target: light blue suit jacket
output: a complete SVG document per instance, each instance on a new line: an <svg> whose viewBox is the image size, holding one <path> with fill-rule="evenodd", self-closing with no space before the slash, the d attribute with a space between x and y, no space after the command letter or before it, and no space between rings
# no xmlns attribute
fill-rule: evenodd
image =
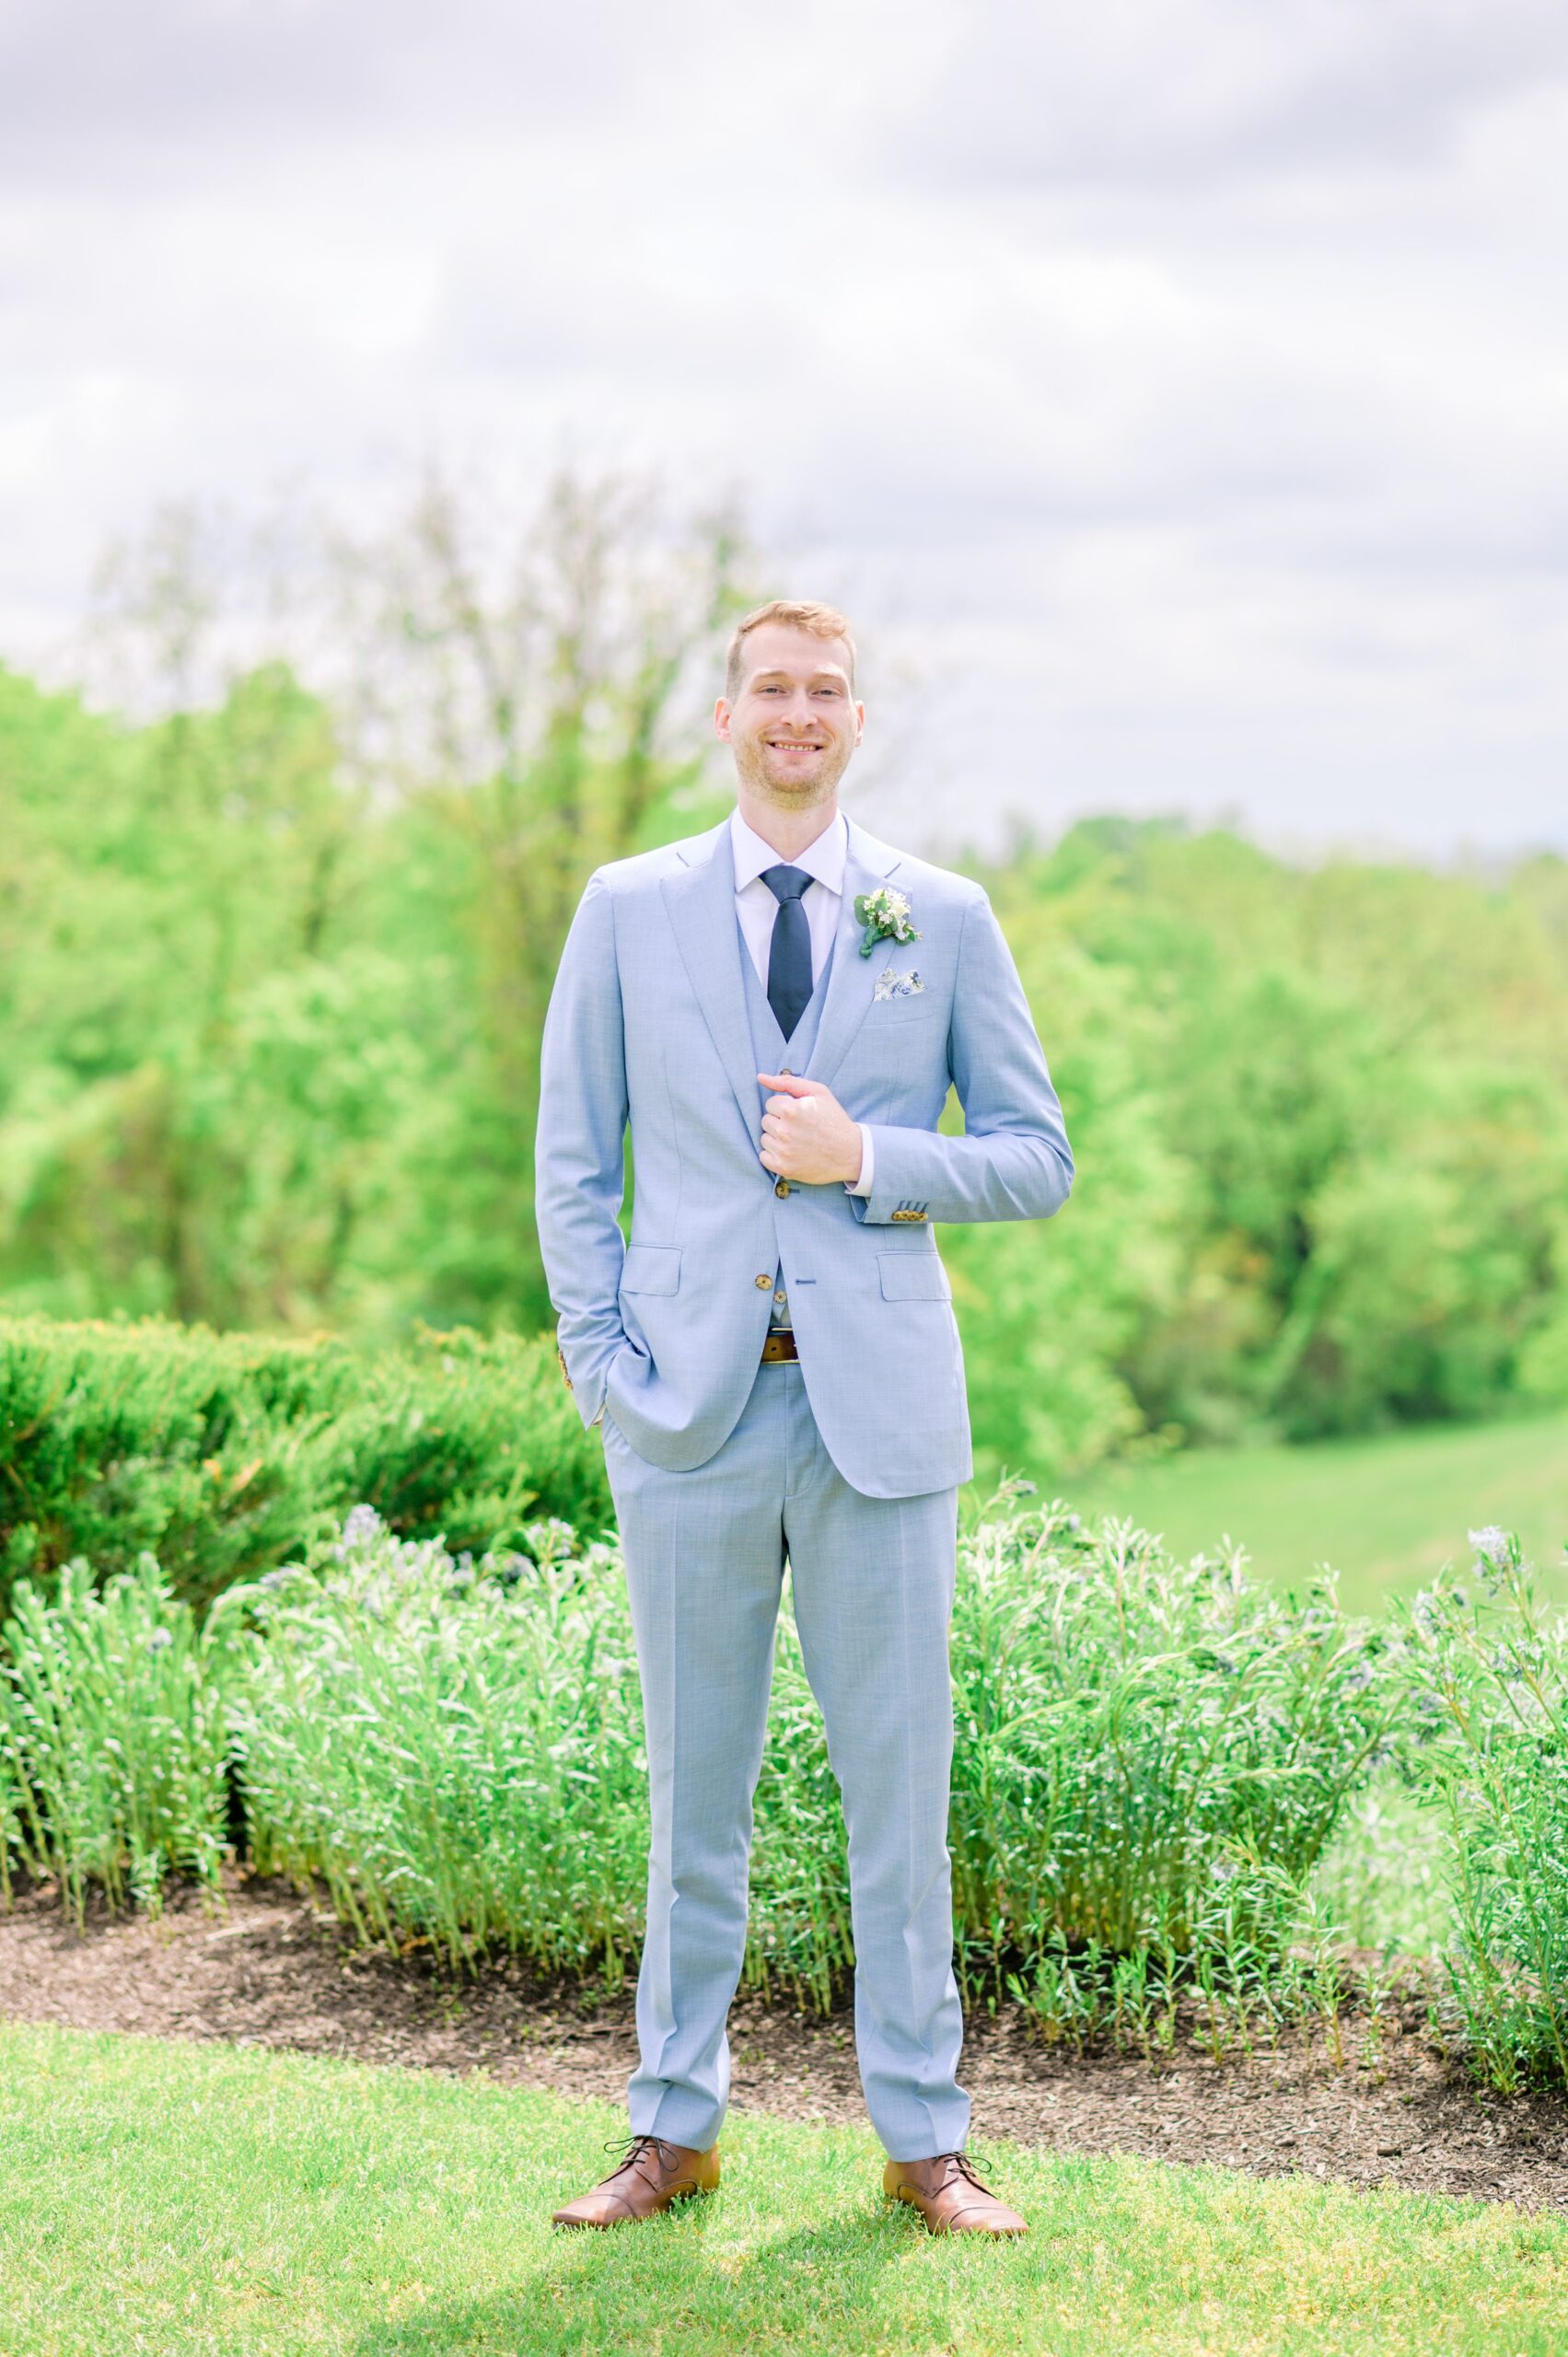
<svg viewBox="0 0 1568 2357"><path fill-rule="evenodd" d="M784 1195L760 1158L764 1098L750 1036L727 819L701 835L600 866L589 877L564 946L543 1030L535 1210L563 1370L587 1426L605 1405L633 1450L666 1470L690 1470L713 1456L738 1422L754 1384L781 1264L807 1392L827 1451L852 1487L877 1497L915 1495L970 1479L973 1464L961 1344L932 1222L1048 1218L1068 1197L1074 1168L1061 1111L1013 958L983 889L971 880L890 848L850 819L842 899L816 1042L805 1069L874 1133L874 1191L854 1198L841 1183L791 1184ZM864 958L854 900L887 882L907 898L918 942L881 941ZM628 1120L635 1167L631 1242L619 1228ZM888 965L923 977L923 991L877 998L875 985ZM957 1087L967 1133L937 1132L950 1082Z"/></svg>

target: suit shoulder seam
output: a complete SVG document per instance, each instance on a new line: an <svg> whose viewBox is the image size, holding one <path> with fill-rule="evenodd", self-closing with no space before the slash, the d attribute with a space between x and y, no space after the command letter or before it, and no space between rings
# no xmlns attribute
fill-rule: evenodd
<svg viewBox="0 0 1568 2357"><path fill-rule="evenodd" d="M947 867L914 852L886 842L883 838L870 836L878 851L892 855L898 866L918 870L922 877L930 879L956 891L966 894L984 890L982 886L960 870ZM863 833L870 835L870 830L862 830Z"/></svg>
<svg viewBox="0 0 1568 2357"><path fill-rule="evenodd" d="M679 847L673 843L656 847L600 865L592 874L612 899L681 872L680 863L672 855Z"/></svg>

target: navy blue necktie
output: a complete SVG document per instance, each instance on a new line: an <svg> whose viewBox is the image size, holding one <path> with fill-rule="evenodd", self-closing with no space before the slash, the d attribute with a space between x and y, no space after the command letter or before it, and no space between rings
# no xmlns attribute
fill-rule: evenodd
<svg viewBox="0 0 1568 2357"><path fill-rule="evenodd" d="M809 874L784 863L761 870L761 877L779 903L772 928L769 961L767 993L770 1004L786 1043L811 997L813 988L810 927L800 898L813 879Z"/></svg>

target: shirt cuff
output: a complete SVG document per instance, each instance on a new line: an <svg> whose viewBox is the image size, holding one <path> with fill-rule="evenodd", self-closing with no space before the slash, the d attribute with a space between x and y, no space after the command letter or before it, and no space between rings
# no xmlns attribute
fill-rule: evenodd
<svg viewBox="0 0 1568 2357"><path fill-rule="evenodd" d="M863 1155L859 1178L854 1182L844 1182L846 1192L868 1198L874 1189L874 1148L869 1126L863 1122L857 1124L862 1140Z"/></svg>

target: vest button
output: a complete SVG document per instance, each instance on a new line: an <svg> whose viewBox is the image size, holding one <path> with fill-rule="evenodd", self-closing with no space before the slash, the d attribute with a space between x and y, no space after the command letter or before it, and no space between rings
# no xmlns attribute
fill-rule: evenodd
<svg viewBox="0 0 1568 2357"><path fill-rule="evenodd" d="M772 1289L773 1278L768 1274L758 1274L754 1280L754 1284L759 1289Z"/></svg>
<svg viewBox="0 0 1568 2357"><path fill-rule="evenodd" d="M790 1183L784 1178L781 1178L776 1180L773 1190L777 1197L787 1197L791 1191Z"/></svg>

